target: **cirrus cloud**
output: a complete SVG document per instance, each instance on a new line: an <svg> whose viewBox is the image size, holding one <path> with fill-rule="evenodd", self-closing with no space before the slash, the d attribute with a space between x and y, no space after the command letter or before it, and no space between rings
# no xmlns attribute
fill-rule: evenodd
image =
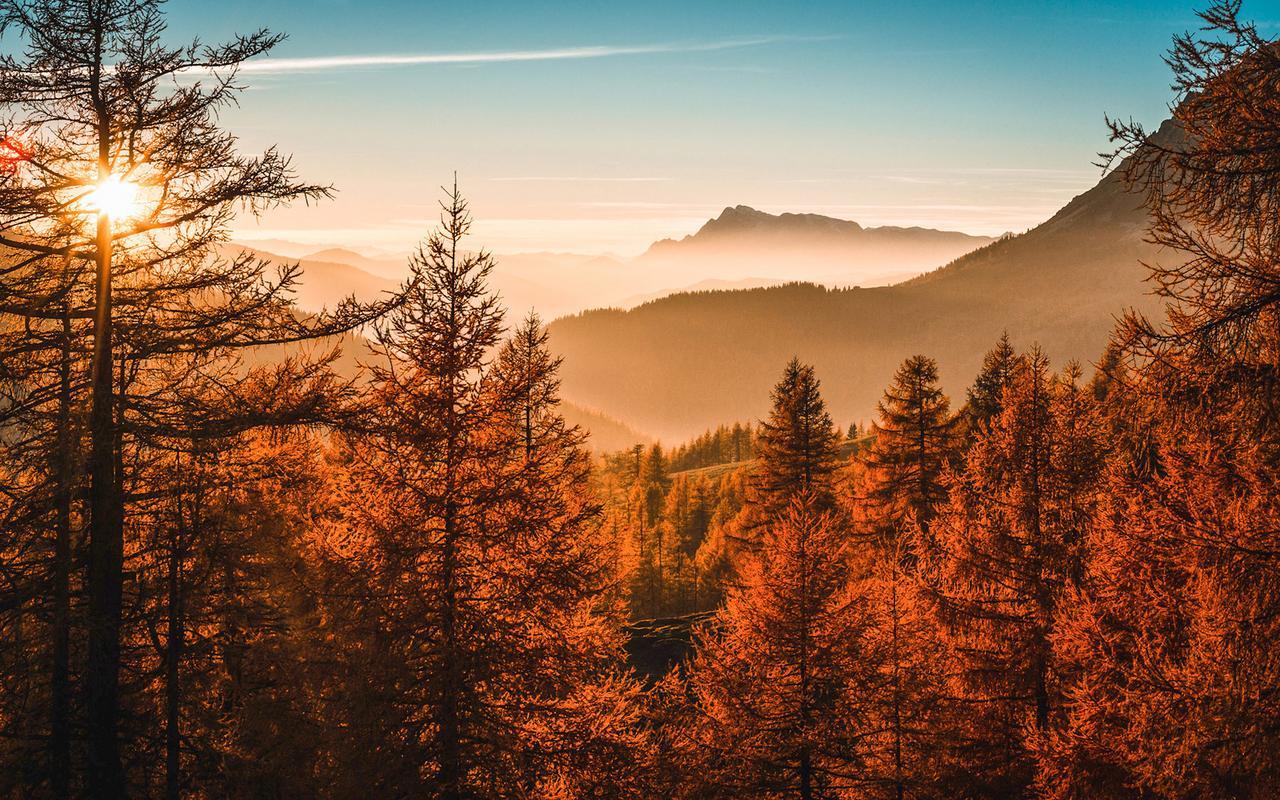
<svg viewBox="0 0 1280 800"><path fill-rule="evenodd" d="M685 42L615 46L604 45L559 48L457 53L383 54L321 56L286 58L266 57L245 62L238 68L241 73L273 74L327 71L357 68L460 64L474 64L593 59L612 57L662 54L711 52L756 47L786 42L827 40L832 37L761 36L708 42Z"/></svg>

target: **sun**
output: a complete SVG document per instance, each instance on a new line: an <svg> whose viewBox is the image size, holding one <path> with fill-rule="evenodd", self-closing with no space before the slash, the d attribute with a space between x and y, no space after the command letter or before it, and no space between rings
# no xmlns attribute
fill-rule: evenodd
<svg viewBox="0 0 1280 800"><path fill-rule="evenodd" d="M138 208L138 187L135 183L125 180L118 175L111 175L94 186L94 188L81 199L81 206L87 210L105 214L114 219L122 219L135 215Z"/></svg>

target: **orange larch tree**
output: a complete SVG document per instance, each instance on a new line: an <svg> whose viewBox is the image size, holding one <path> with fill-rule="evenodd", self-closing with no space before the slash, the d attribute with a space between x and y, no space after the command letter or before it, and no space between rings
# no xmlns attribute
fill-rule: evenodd
<svg viewBox="0 0 1280 800"><path fill-rule="evenodd" d="M813 799L836 797L867 782L868 693L877 679L868 647L870 619L852 574L848 534L832 512L821 510L815 497L802 495L765 530L760 555L745 568L741 584L700 639L690 678L698 716L683 775L706 796Z"/></svg>
<svg viewBox="0 0 1280 800"><path fill-rule="evenodd" d="M1019 364L1002 400L1003 410L970 449L965 470L951 479L951 498L935 521L925 556L926 576L941 619L962 718L955 721L953 757L959 760L953 780L972 775L971 791L982 796L1007 796L1023 792L1033 776L1028 740L1050 726L1061 713L1063 700L1049 642L1061 597L1080 581L1083 542L1100 489L1102 449L1091 429L1090 397L1078 383L1078 371L1071 367L1058 379L1050 374L1046 357L1035 351Z"/></svg>
<svg viewBox="0 0 1280 800"><path fill-rule="evenodd" d="M587 489L591 463L580 432L566 424L558 411L558 360L548 354L544 330L533 318L502 343L502 309L485 283L494 263L487 253L462 250L471 219L456 187L443 202L442 224L415 256L407 303L380 326L376 348L383 360L372 367L372 395L363 427L348 436L343 457L347 462L340 535L349 538L350 623L371 628L357 637L371 642L389 694L365 700L377 709L368 724L394 731L377 735L391 753L376 777L381 791L439 798L519 797L552 785L559 794L625 787L632 731L628 726L630 682L613 672L622 653L614 606L606 600L615 561L599 527L599 508Z"/></svg>

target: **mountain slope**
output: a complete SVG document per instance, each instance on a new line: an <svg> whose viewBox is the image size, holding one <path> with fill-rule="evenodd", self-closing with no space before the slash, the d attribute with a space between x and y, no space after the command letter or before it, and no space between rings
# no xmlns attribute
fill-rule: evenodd
<svg viewBox="0 0 1280 800"><path fill-rule="evenodd" d="M301 259L291 258L237 244L230 244L222 247L222 253L229 257L244 251L269 262L277 269L289 264L298 263L303 271L296 284L297 303L302 309L315 311L325 308L333 309L342 299L354 295L358 300L366 302L384 298L386 293L394 293L399 287L398 281L370 273L353 265L334 260L322 260L309 257Z"/></svg>
<svg viewBox="0 0 1280 800"><path fill-rule="evenodd" d="M1146 293L1142 263L1159 255L1142 237L1146 216L1137 197L1126 192L1116 176L1108 176L1035 230L995 241L933 272L894 286L834 290L805 283L742 291L674 295L627 311L591 311L553 323L553 342L564 357L564 393L569 400L604 410L628 425L664 438L683 438L724 420L758 417L766 411L769 390L788 359L794 355L814 363L837 422L870 418L880 395L900 361L917 352L938 358L945 388L958 405L985 352L1005 329L1020 347L1039 343L1057 365L1071 358L1087 362L1100 355L1116 317L1131 305L1151 312L1157 305Z"/></svg>
<svg viewBox="0 0 1280 800"><path fill-rule="evenodd" d="M302 255L302 260L346 264L362 271L385 279L398 281L403 279L408 273L407 260L403 258L374 258L362 255L348 249L334 247Z"/></svg>
<svg viewBox="0 0 1280 800"><path fill-rule="evenodd" d="M564 401L559 409L566 422L572 426L578 426L589 434L588 445L595 452L613 452L629 449L637 444L650 444L650 438L633 430L625 425L602 414L584 408Z"/></svg>

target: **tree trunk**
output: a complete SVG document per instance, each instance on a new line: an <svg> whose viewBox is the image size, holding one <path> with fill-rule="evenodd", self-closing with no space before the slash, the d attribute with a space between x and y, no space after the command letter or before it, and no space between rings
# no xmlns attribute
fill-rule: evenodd
<svg viewBox="0 0 1280 800"><path fill-rule="evenodd" d="M446 500L444 522L442 637L444 648L444 683L441 694L440 725L440 747L438 775L443 800L462 800L462 761L459 714L461 688L461 676L459 672L456 621L456 514L454 500Z"/></svg>
<svg viewBox="0 0 1280 800"><path fill-rule="evenodd" d="M118 742L120 638L123 572L123 511L116 467L116 432L113 363L111 288L112 226L107 213L99 213L97 235L97 298L90 421L89 485L90 530L87 693L88 697L87 732L90 793L96 800L120 800L126 796Z"/></svg>
<svg viewBox="0 0 1280 800"><path fill-rule="evenodd" d="M166 800L178 800L181 795L180 667L185 636L185 620L182 578L183 541L181 517L182 511L179 502L179 522L169 556L168 573L168 623L166 649Z"/></svg>
<svg viewBox="0 0 1280 800"><path fill-rule="evenodd" d="M89 507L87 722L89 795L97 800L124 800L125 784L118 743L120 646L123 570L123 508L119 483L114 376L112 289L113 227L108 211L98 211L96 237L96 296L92 369L92 396L89 425ZM96 118L97 178L100 183L111 177L112 114L100 82L105 62L106 23L97 8L91 10L94 59L89 71L90 91Z"/></svg>
<svg viewBox="0 0 1280 800"><path fill-rule="evenodd" d="M813 788L811 757L807 747L802 750L800 757L799 772L799 790L800 800L813 800L814 795Z"/></svg>
<svg viewBox="0 0 1280 800"><path fill-rule="evenodd" d="M71 474L73 441L71 434L71 325L69 317L64 316L62 350L59 374L59 396L55 458L56 482L56 497L53 634L53 662L51 680L52 705L49 767L52 794L55 800L67 800L70 795L71 760L70 755L70 603L72 478Z"/></svg>

